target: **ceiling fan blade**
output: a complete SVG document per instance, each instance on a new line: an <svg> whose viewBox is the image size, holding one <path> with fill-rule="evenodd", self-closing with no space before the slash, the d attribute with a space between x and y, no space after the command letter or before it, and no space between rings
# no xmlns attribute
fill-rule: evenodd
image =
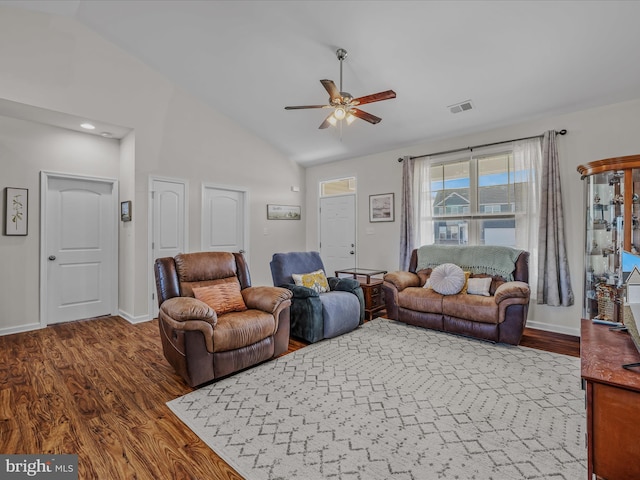
<svg viewBox="0 0 640 480"><path fill-rule="evenodd" d="M305 106L288 106L284 107L286 111L287 110L304 109L327 108L331 108L331 105L307 105Z"/></svg>
<svg viewBox="0 0 640 480"><path fill-rule="evenodd" d="M390 99L396 98L396 93L392 90L385 91L357 98L351 101L356 105L361 105L380 101Z"/></svg>
<svg viewBox="0 0 640 480"><path fill-rule="evenodd" d="M325 79L320 81L329 94L332 102L336 101L340 102L342 98L340 93L334 82L330 80Z"/></svg>
<svg viewBox="0 0 640 480"><path fill-rule="evenodd" d="M324 129L328 128L331 124L329 121L329 118L331 118L333 114L333 112L329 114L321 124L319 127L319 129Z"/></svg>
<svg viewBox="0 0 640 480"><path fill-rule="evenodd" d="M350 113L359 118L368 122L372 124L376 124L380 122L382 120L381 118L368 113L361 110L357 108L351 108Z"/></svg>

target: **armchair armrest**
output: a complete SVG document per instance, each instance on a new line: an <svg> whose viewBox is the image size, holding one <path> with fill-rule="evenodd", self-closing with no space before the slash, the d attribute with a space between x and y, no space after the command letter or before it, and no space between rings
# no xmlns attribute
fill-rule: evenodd
<svg viewBox="0 0 640 480"><path fill-rule="evenodd" d="M401 291L408 287L417 287L421 286L421 282L420 277L416 274L411 272L405 271L394 271L396 272L391 272L384 275L384 281L389 283L393 285L398 291Z"/></svg>
<svg viewBox="0 0 640 480"><path fill-rule="evenodd" d="M345 291L354 293L357 288L360 287L360 283L356 280L352 278L340 277L328 277L328 281L329 285L331 291Z"/></svg>
<svg viewBox="0 0 640 480"><path fill-rule="evenodd" d="M174 340L166 330L167 327L175 330L186 331L201 331L206 348L209 353L213 353L213 330L217 323L217 313L205 303L192 297L174 297L164 301L161 305L158 316L161 328L167 338L180 354L184 356L185 352L178 348Z"/></svg>
<svg viewBox="0 0 640 480"><path fill-rule="evenodd" d="M302 286L298 286L294 284L284 284L279 286L291 291L294 299L303 299L313 297L319 297L319 294L314 290L310 288Z"/></svg>
<svg viewBox="0 0 640 480"><path fill-rule="evenodd" d="M530 295L530 288L527 283L519 281L512 281L510 282L506 282L500 285L496 290L494 296L496 304L499 304L505 300L510 299L524 299L528 302ZM516 303L522 303L521 301Z"/></svg>
<svg viewBox="0 0 640 480"><path fill-rule="evenodd" d="M205 303L192 297L173 297L163 302L160 308L162 312L176 322L180 323L192 320L198 320L208 322L212 327L217 324L217 313Z"/></svg>
<svg viewBox="0 0 640 480"><path fill-rule="evenodd" d="M265 312L274 313L283 302L289 302L293 295L291 291L285 288L264 286L258 286L256 287L249 287L242 290L241 292L245 303L248 308L261 310Z"/></svg>
<svg viewBox="0 0 640 480"><path fill-rule="evenodd" d="M328 277L328 282L330 287L330 291L344 291L356 295L360 304L360 325L364 324L365 312L365 308L364 295L359 281L355 279L346 277Z"/></svg>

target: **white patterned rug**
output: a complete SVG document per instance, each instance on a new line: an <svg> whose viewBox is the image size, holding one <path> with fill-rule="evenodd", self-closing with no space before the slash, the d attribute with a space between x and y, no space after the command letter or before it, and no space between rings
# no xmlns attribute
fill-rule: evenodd
<svg viewBox="0 0 640 480"><path fill-rule="evenodd" d="M220 456L248 480L379 479L484 479L586 479L585 416L584 395L580 388L579 359L527 348L492 344L415 327L384 319L376 319L341 337L317 343L168 402L172 411Z"/></svg>

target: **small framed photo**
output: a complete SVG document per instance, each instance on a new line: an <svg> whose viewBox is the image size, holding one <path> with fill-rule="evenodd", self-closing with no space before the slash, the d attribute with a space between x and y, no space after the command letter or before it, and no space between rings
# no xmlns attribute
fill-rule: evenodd
<svg viewBox="0 0 640 480"><path fill-rule="evenodd" d="M394 193L387 193L383 194L369 195L369 204L370 222L394 222Z"/></svg>
<svg viewBox="0 0 640 480"><path fill-rule="evenodd" d="M124 222L128 222L132 220L132 202L130 201L125 201L121 202L121 221Z"/></svg>
<svg viewBox="0 0 640 480"><path fill-rule="evenodd" d="M10 236L26 236L28 233L28 189L24 188L19 188L5 187L5 235Z"/></svg>
<svg viewBox="0 0 640 480"><path fill-rule="evenodd" d="M267 220L301 220L301 206L281 205L267 204Z"/></svg>

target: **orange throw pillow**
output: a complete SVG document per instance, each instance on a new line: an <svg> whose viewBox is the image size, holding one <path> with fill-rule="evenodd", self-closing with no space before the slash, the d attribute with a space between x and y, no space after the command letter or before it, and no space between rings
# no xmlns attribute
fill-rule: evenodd
<svg viewBox="0 0 640 480"><path fill-rule="evenodd" d="M195 298L202 301L208 305L215 311L217 315L222 315L226 313L237 311L243 311L247 310L241 293L239 284L236 282L231 282L201 287L192 288Z"/></svg>

